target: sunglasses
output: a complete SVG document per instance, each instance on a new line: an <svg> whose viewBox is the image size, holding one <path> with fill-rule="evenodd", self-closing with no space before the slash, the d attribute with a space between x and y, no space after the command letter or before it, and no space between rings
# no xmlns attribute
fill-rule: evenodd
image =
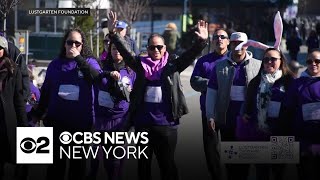
<svg viewBox="0 0 320 180"><path fill-rule="evenodd" d="M73 46L74 43L76 47L78 47L82 45L82 43L77 41L69 40L67 40L66 43L68 46Z"/></svg>
<svg viewBox="0 0 320 180"><path fill-rule="evenodd" d="M160 50L165 46L163 45L152 45L148 46L149 51L150 50L153 51L156 49L158 49L158 51L162 51Z"/></svg>
<svg viewBox="0 0 320 180"><path fill-rule="evenodd" d="M308 59L306 62L306 64L311 65L313 64L313 62L318 65L320 63L320 59L315 59L311 60L313 59Z"/></svg>
<svg viewBox="0 0 320 180"><path fill-rule="evenodd" d="M110 44L110 40L105 39L105 40L102 41L106 44Z"/></svg>
<svg viewBox="0 0 320 180"><path fill-rule="evenodd" d="M214 35L213 38L215 40L220 39L218 38L224 39L228 39L228 37L224 35Z"/></svg>
<svg viewBox="0 0 320 180"><path fill-rule="evenodd" d="M272 63L277 61L277 60L281 58L271 57L264 57L263 60L263 62L267 64L268 63L271 61Z"/></svg>

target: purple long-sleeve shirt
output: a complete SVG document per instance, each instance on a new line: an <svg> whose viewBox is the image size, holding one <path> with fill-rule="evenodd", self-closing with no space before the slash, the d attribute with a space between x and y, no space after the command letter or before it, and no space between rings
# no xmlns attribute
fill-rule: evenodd
<svg viewBox="0 0 320 180"><path fill-rule="evenodd" d="M122 97L111 97L115 99L113 99L114 106L111 108L107 106L102 102L101 101L105 100L101 95L101 91L110 93L110 86L113 86L114 81L112 80L108 80L108 78L104 78L99 86L95 88L95 110L96 114L95 129L98 131L105 131L116 130L120 128L122 128L123 123L125 120L127 112L129 108L129 102L127 102L127 100ZM121 82L131 87L132 89L135 79L136 75L132 70L128 70L127 68L120 69ZM106 68L107 71L111 69ZM100 97L99 95L100 92Z"/></svg>
<svg viewBox="0 0 320 180"><path fill-rule="evenodd" d="M145 101L143 105L144 107L139 108L137 115L135 118L135 126L139 127L143 126L160 125L158 126L165 125L176 125L180 123L177 121L173 121L172 113L170 104L163 99L166 99L162 97L162 101L160 102L146 102L146 95L149 93L146 93L145 97ZM153 81L148 81L147 86L147 90L149 88L148 87L159 88L161 89L161 80L155 80ZM151 93L152 97L156 93Z"/></svg>
<svg viewBox="0 0 320 180"><path fill-rule="evenodd" d="M288 115L292 114L293 122L293 133L304 143L315 143L320 144L320 83L320 77L312 77L308 75L304 72L300 78L296 79L292 86L288 89L288 96L285 102L285 106L290 110Z"/></svg>
<svg viewBox="0 0 320 180"><path fill-rule="evenodd" d="M31 95L31 100L35 102L38 102L40 98L40 90L31 82L29 82L29 86ZM27 113L31 111L33 105L29 103L31 103L32 102L28 102L26 106L26 111Z"/></svg>
<svg viewBox="0 0 320 180"><path fill-rule="evenodd" d="M192 87L197 91L201 91L200 100L200 106L201 110L205 115L205 105L206 95L207 85L212 72L216 63L222 60L226 60L226 55L220 55L214 52L200 58L197 62L192 74L190 82ZM199 86L204 86L202 87Z"/></svg>
<svg viewBox="0 0 320 180"><path fill-rule="evenodd" d="M41 90L41 96L39 106L41 115L43 113L43 109L47 109L46 121L58 127L76 129L91 129L94 118L94 107L93 109L94 96L92 82L87 81L84 76L84 74L78 67L75 59L63 59L57 58L52 61L47 68L46 77ZM90 66L98 71L100 70L100 66L96 60L92 58L89 58L85 60Z"/></svg>

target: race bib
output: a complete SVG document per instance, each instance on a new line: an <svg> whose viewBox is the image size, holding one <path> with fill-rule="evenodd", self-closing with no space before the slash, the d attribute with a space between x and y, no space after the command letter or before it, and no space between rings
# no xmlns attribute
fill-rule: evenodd
<svg viewBox="0 0 320 180"><path fill-rule="evenodd" d="M129 86L130 84L130 78L126 76L125 76L121 78L121 82L125 85L123 86Z"/></svg>
<svg viewBox="0 0 320 180"><path fill-rule="evenodd" d="M111 93L109 93L105 91L99 91L98 96L98 101L99 105L105 107L109 108L113 108L114 107L114 103L110 94Z"/></svg>
<svg viewBox="0 0 320 180"><path fill-rule="evenodd" d="M245 101L245 86L231 86L231 88L230 97L232 101Z"/></svg>
<svg viewBox="0 0 320 180"><path fill-rule="evenodd" d="M276 101L270 101L268 107L268 117L274 118L278 118L279 116L280 111L281 103Z"/></svg>
<svg viewBox="0 0 320 180"><path fill-rule="evenodd" d="M314 103L309 103L302 105L302 109L303 119L304 121L313 120L320 120L320 102L316 102Z"/></svg>
<svg viewBox="0 0 320 180"><path fill-rule="evenodd" d="M156 87L154 86L147 86L144 98L145 102L157 103L161 103L162 101L162 91L161 87L157 86Z"/></svg>
<svg viewBox="0 0 320 180"><path fill-rule="evenodd" d="M60 85L58 95L62 98L66 100L78 101L79 99L79 86L73 85L69 85L70 84L66 85Z"/></svg>

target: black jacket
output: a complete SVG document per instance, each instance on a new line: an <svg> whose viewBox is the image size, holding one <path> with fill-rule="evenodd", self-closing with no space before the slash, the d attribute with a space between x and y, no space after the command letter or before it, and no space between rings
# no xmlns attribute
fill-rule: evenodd
<svg viewBox="0 0 320 180"><path fill-rule="evenodd" d="M9 58L15 62L20 69L20 71L22 76L22 80L23 94L24 100L26 103L30 95L29 81L29 77L27 65L25 58L23 56L20 51L13 43L9 42L8 43Z"/></svg>
<svg viewBox="0 0 320 180"><path fill-rule="evenodd" d="M168 62L165 67L161 75L161 80L162 84L161 86L164 99L162 100L169 103L171 107L174 120L178 120L182 116L188 113L188 110L185 98L183 93L182 86L180 78L180 73L188 67L195 59L199 55L208 42L204 41L198 40L190 49L177 58L172 58L173 56L169 57ZM144 102L144 96L146 88L147 81L148 81L145 77L144 70L142 66L141 61L139 56L134 56L134 54L126 44L125 40L117 34L109 36L116 46L121 55L122 55L125 62L132 70L136 72L136 79L134 84L133 89L130 95L130 100L129 115L130 121L136 114L138 106L139 108Z"/></svg>
<svg viewBox="0 0 320 180"><path fill-rule="evenodd" d="M9 150L10 148L10 155L8 155L11 162L15 163L16 151L16 127L19 126L25 127L29 125L27 125L27 116L25 110L25 103L23 98L23 94L21 74L19 68L16 68L14 72L13 76L9 76L5 79L4 83L5 83L4 88L2 92L0 92L0 98L2 106L1 107L4 108L0 111L4 113L1 117L5 118L0 120L6 123L5 129L7 134L8 141L10 145Z"/></svg>

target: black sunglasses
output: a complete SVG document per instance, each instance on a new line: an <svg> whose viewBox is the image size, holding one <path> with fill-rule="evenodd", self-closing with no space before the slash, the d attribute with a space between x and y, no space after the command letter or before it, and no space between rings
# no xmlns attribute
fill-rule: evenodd
<svg viewBox="0 0 320 180"><path fill-rule="evenodd" d="M271 60L271 62L275 62L279 59L281 58L271 57L264 57L263 60L264 63L269 63Z"/></svg>
<svg viewBox="0 0 320 180"><path fill-rule="evenodd" d="M68 46L73 46L74 43L76 47L78 47L82 45L82 43L77 41L69 40L67 40L66 43Z"/></svg>
<svg viewBox="0 0 320 180"><path fill-rule="evenodd" d="M154 51L157 47L158 51L162 51L160 50L165 46L163 45L152 45L148 46L148 48L149 50Z"/></svg>
<svg viewBox="0 0 320 180"><path fill-rule="evenodd" d="M109 44L110 42L110 40L106 39L102 40L105 42L103 43Z"/></svg>
<svg viewBox="0 0 320 180"><path fill-rule="evenodd" d="M315 59L311 60L313 59L308 59L306 62L306 64L310 65L313 64L314 61L315 63L316 64L318 65L320 63L320 59Z"/></svg>
<svg viewBox="0 0 320 180"><path fill-rule="evenodd" d="M223 39L228 39L228 36L222 35L214 35L213 38L213 40L216 40L220 38Z"/></svg>

